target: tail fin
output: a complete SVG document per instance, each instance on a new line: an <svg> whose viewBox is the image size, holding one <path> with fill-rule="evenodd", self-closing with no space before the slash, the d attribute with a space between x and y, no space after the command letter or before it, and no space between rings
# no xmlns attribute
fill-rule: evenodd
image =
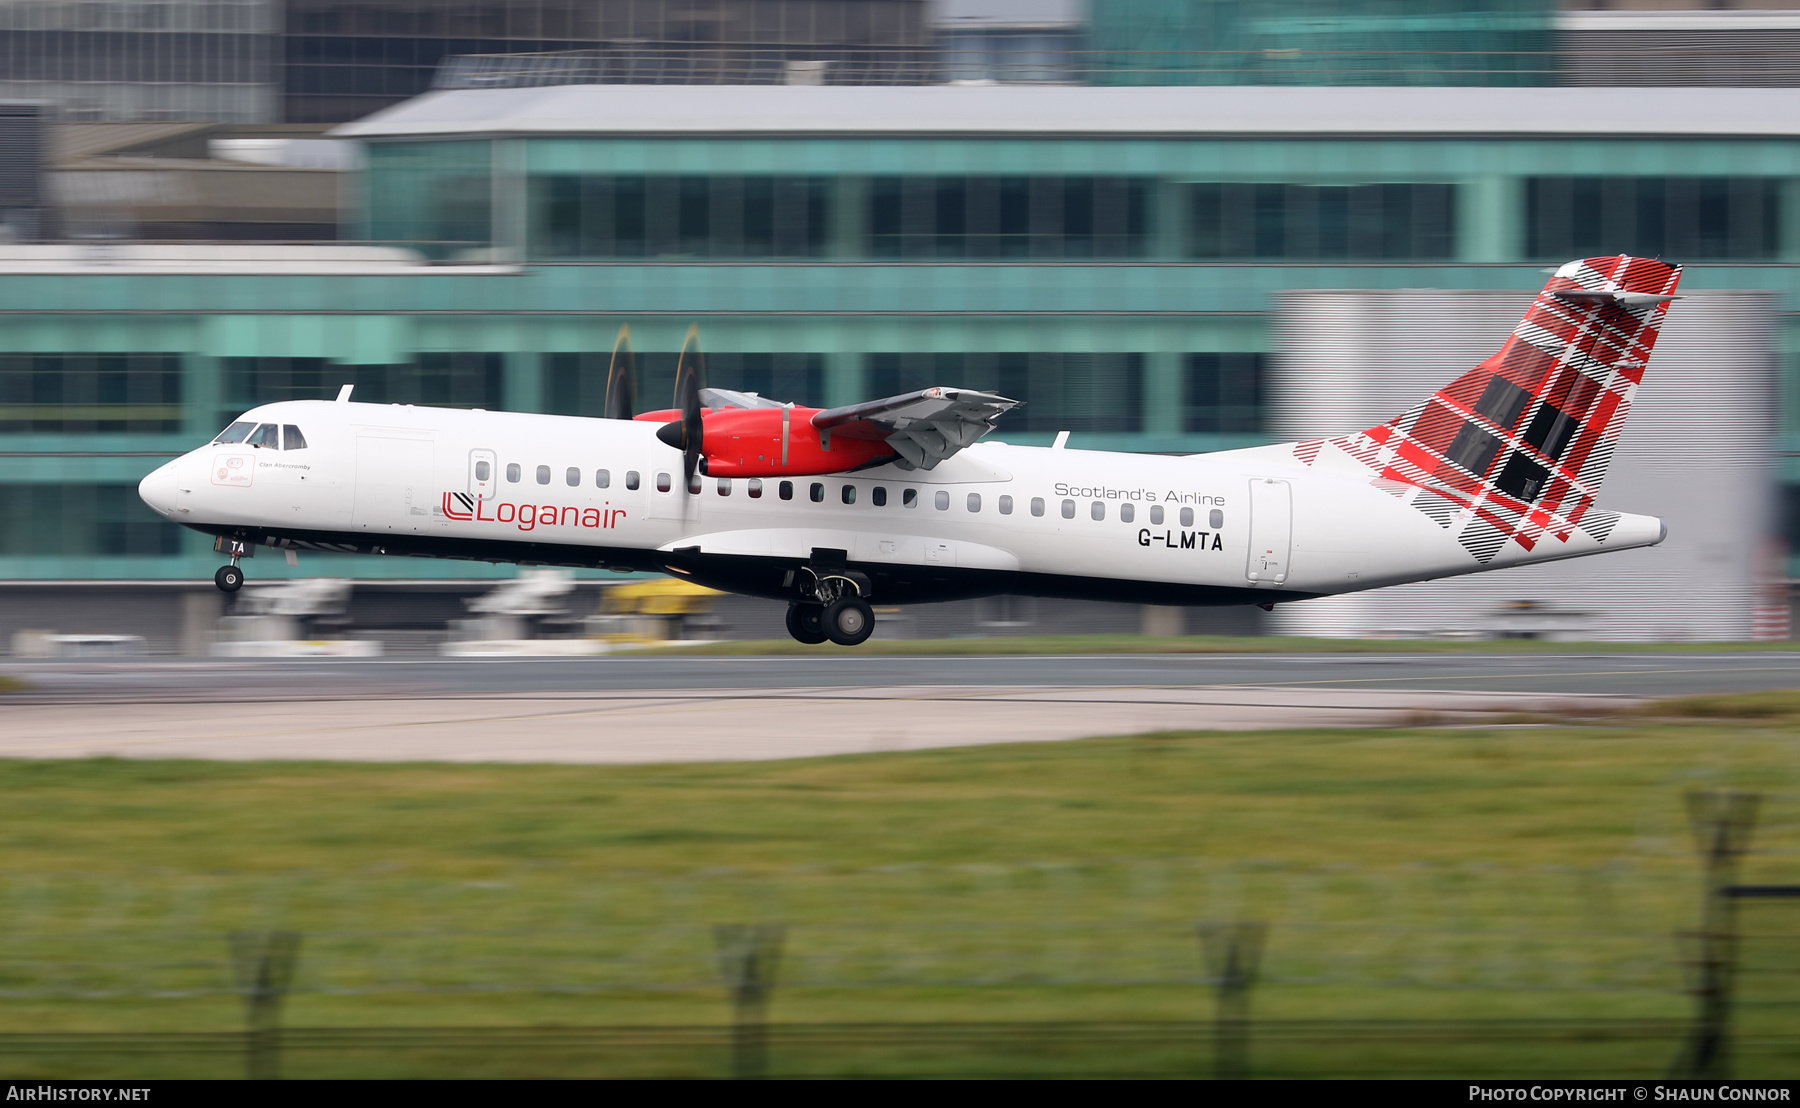
<svg viewBox="0 0 1800 1108"><path fill-rule="evenodd" d="M1414 505L1448 529L1467 520L1457 538L1481 564L1490 561L1510 537L1529 550L1549 532L1566 540L1568 527L1579 526L1603 543L1617 515L1591 509L1681 274L1680 268L1656 260L1619 256L1571 261L1558 269L1498 353L1393 421L1332 442L1364 463L1391 492L1414 496ZM1299 444L1316 455L1319 444Z"/></svg>

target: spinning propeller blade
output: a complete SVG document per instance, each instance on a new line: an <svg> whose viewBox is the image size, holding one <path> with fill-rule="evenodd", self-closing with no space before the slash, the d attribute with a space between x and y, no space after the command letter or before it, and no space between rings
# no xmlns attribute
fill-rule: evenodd
<svg viewBox="0 0 1800 1108"><path fill-rule="evenodd" d="M633 418L635 411L635 362L628 325L622 325L618 333L610 362L604 400L603 414L605 418L628 420Z"/></svg>
<svg viewBox="0 0 1800 1108"><path fill-rule="evenodd" d="M665 424L656 434L665 444L683 451L684 490L691 491L694 475L702 460L704 433L700 393L705 386L704 373L704 358L700 349L697 325L690 325L677 363L674 397L674 406L682 412L681 419Z"/></svg>

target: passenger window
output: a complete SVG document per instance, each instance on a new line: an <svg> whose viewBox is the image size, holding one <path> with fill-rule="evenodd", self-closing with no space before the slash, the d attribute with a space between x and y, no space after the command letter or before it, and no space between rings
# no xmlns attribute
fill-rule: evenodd
<svg viewBox="0 0 1800 1108"><path fill-rule="evenodd" d="M949 506L949 495L947 491L940 490L935 493L934 500L936 510L947 510Z"/></svg>
<svg viewBox="0 0 1800 1108"><path fill-rule="evenodd" d="M822 503L824 499L824 487L822 483L815 482L810 485L809 492L809 497L812 502L817 503Z"/></svg>
<svg viewBox="0 0 1800 1108"><path fill-rule="evenodd" d="M294 425L283 425L284 449L289 451L305 449L307 444L299 428Z"/></svg>
<svg viewBox="0 0 1800 1108"><path fill-rule="evenodd" d="M480 482L485 482L489 480L492 472L490 463L486 460L478 460L475 465L475 479Z"/></svg>
<svg viewBox="0 0 1800 1108"><path fill-rule="evenodd" d="M1120 518L1122 522L1130 523L1134 522L1135 516L1135 506L1129 503L1125 503L1121 505L1120 514Z"/></svg>
<svg viewBox="0 0 1800 1108"><path fill-rule="evenodd" d="M917 489L908 488L903 490L902 499L903 508L915 508L918 502Z"/></svg>
<svg viewBox="0 0 1800 1108"><path fill-rule="evenodd" d="M569 487L579 487L581 484L581 471L576 467L569 467L566 471L565 479L566 483Z"/></svg>
<svg viewBox="0 0 1800 1108"><path fill-rule="evenodd" d="M1209 514L1209 525L1214 530L1218 530L1222 528L1223 524L1223 514L1221 510L1217 509L1212 509Z"/></svg>
<svg viewBox="0 0 1800 1108"><path fill-rule="evenodd" d="M509 463L506 469L506 478L509 483L520 483L522 470L520 465L516 463Z"/></svg>
<svg viewBox="0 0 1800 1108"><path fill-rule="evenodd" d="M1164 508L1160 505L1153 505L1150 510L1150 521L1152 525L1161 525L1164 521Z"/></svg>
<svg viewBox="0 0 1800 1108"><path fill-rule="evenodd" d="M854 485L845 484L841 490L841 496L842 502L846 505L852 505L856 502L857 496L857 491Z"/></svg>
<svg viewBox="0 0 1800 1108"><path fill-rule="evenodd" d="M1045 513L1045 501L1041 498L1033 498L1030 503L1031 514L1035 517L1042 517Z"/></svg>
<svg viewBox="0 0 1800 1108"><path fill-rule="evenodd" d="M641 483L638 471L628 471L626 475L625 484L626 490L635 491L639 489Z"/></svg>
<svg viewBox="0 0 1800 1108"><path fill-rule="evenodd" d="M782 480L778 487L778 494L779 498L785 501L792 501L794 494L794 486L792 481Z"/></svg>
<svg viewBox="0 0 1800 1108"><path fill-rule="evenodd" d="M732 479L728 478L718 478L717 483L718 496L730 496L732 489Z"/></svg>
<svg viewBox="0 0 1800 1108"><path fill-rule="evenodd" d="M274 424L265 424L260 426L250 436L247 441L247 445L264 448L279 450L279 427Z"/></svg>
<svg viewBox="0 0 1800 1108"><path fill-rule="evenodd" d="M977 493L970 493L967 497L967 508L970 513L979 513L981 509L981 496Z"/></svg>
<svg viewBox="0 0 1800 1108"><path fill-rule="evenodd" d="M671 476L667 471L656 473L656 490L661 493L667 493L671 491L672 487L672 480Z"/></svg>
<svg viewBox="0 0 1800 1108"><path fill-rule="evenodd" d="M1008 515L1012 514L1013 508L1013 498L1009 495L1001 495L998 500L998 509L1001 515Z"/></svg>
<svg viewBox="0 0 1800 1108"><path fill-rule="evenodd" d="M540 465L536 467L535 475L537 483L541 485L548 485L551 480L551 468L546 465Z"/></svg>
<svg viewBox="0 0 1800 1108"><path fill-rule="evenodd" d="M238 421L231 424L214 440L215 444L235 444L242 443L256 425L253 421Z"/></svg>
<svg viewBox="0 0 1800 1108"><path fill-rule="evenodd" d="M1076 508L1075 502L1071 499L1066 499L1062 501L1061 510L1062 517L1066 519L1074 519Z"/></svg>
<svg viewBox="0 0 1800 1108"><path fill-rule="evenodd" d="M762 494L762 480L757 478L752 478L747 481L747 494L751 499L761 498Z"/></svg>
<svg viewBox="0 0 1800 1108"><path fill-rule="evenodd" d="M701 477L697 471L688 478L687 490L691 494L698 494L702 488L702 482Z"/></svg>
<svg viewBox="0 0 1800 1108"><path fill-rule="evenodd" d="M1101 521L1105 519L1106 515L1106 504L1102 501L1096 501L1092 503L1090 511L1091 518L1096 521Z"/></svg>
<svg viewBox="0 0 1800 1108"><path fill-rule="evenodd" d="M596 487L604 489L610 487L610 471L605 469L596 470Z"/></svg>
<svg viewBox="0 0 1800 1108"><path fill-rule="evenodd" d="M880 507L886 506L887 502L887 491L885 487L877 486L872 489L872 501L873 506Z"/></svg>
<svg viewBox="0 0 1800 1108"><path fill-rule="evenodd" d="M1184 528L1192 527L1194 522L1194 510L1190 507L1182 507L1180 510L1180 525Z"/></svg>

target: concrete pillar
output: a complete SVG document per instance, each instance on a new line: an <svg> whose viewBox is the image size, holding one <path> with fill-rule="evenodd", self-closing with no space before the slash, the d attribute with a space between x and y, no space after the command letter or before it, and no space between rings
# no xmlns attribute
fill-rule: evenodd
<svg viewBox="0 0 1800 1108"><path fill-rule="evenodd" d="M1148 434L1180 434L1183 429L1184 404L1183 355L1177 352L1153 351L1145 355L1142 401L1144 408L1141 428Z"/></svg>
<svg viewBox="0 0 1800 1108"><path fill-rule="evenodd" d="M1515 261L1523 256L1523 187L1520 178L1493 174L1463 179L1457 188L1455 218L1457 239L1455 255L1458 261L1491 263Z"/></svg>
<svg viewBox="0 0 1800 1108"><path fill-rule="evenodd" d="M831 179L830 226L827 257L833 259L851 259L865 256L868 202L868 178L858 176L844 176Z"/></svg>
<svg viewBox="0 0 1800 1108"><path fill-rule="evenodd" d="M1141 609L1141 634L1154 637L1171 637L1183 635L1185 631L1185 612L1184 608L1153 605L1144 605Z"/></svg>
<svg viewBox="0 0 1800 1108"><path fill-rule="evenodd" d="M225 413L224 359L191 353L183 356L182 422L184 434L191 438L211 438L225 425L221 420L239 413Z"/></svg>
<svg viewBox="0 0 1800 1108"><path fill-rule="evenodd" d="M535 352L511 352L504 355L505 360L502 392L504 409L508 411L533 413L544 412L543 357Z"/></svg>
<svg viewBox="0 0 1800 1108"><path fill-rule="evenodd" d="M491 151L491 220L492 256L496 261L519 262L526 258L528 220L528 184L526 174L526 146L524 140L514 139L493 140Z"/></svg>
<svg viewBox="0 0 1800 1108"><path fill-rule="evenodd" d="M1187 202L1190 186L1184 182L1158 180L1151 185L1147 253L1152 258L1173 260L1188 257L1191 208Z"/></svg>
<svg viewBox="0 0 1800 1108"><path fill-rule="evenodd" d="M224 611L223 596L215 587L189 591L180 593L181 618L180 652L187 656L207 656L217 637L218 622Z"/></svg>
<svg viewBox="0 0 1800 1108"><path fill-rule="evenodd" d="M859 352L836 351L826 354L824 391L826 407L835 407L853 404L876 398L866 395L863 355Z"/></svg>

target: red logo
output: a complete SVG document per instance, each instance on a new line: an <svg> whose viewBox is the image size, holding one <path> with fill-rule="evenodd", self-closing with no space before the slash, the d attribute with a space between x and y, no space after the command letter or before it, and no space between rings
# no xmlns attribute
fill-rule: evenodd
<svg viewBox="0 0 1800 1108"><path fill-rule="evenodd" d="M488 503L484 498L463 493L445 492L442 501L442 513L448 519L461 522L494 522L513 525L520 531L531 531L540 526L551 526L608 529L616 528L627 515L626 510L610 508L610 501L603 507L582 507L551 505L515 504L508 502Z"/></svg>

